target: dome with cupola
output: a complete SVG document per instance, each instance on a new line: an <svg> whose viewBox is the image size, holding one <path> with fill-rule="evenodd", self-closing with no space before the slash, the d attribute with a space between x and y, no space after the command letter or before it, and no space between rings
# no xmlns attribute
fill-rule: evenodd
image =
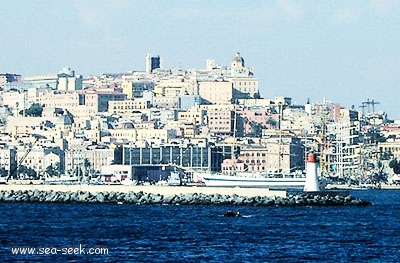
<svg viewBox="0 0 400 263"><path fill-rule="evenodd" d="M245 63L244 64L244 59L241 57L239 52L237 52L235 56L232 60L231 63L231 67L234 68L240 68L244 67Z"/></svg>
<svg viewBox="0 0 400 263"><path fill-rule="evenodd" d="M122 122L119 126L119 128L124 129L133 129L135 128L133 123L131 122Z"/></svg>

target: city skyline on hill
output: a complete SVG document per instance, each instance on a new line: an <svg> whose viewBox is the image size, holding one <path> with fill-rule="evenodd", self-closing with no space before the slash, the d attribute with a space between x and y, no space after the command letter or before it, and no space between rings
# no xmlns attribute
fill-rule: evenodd
<svg viewBox="0 0 400 263"><path fill-rule="evenodd" d="M312 101L321 101L323 97L347 107L354 105L356 110L368 98L381 102L374 108L387 112L390 119L400 119L400 113L397 109L397 98L400 94L396 86L400 79L400 75L396 73L400 67L400 49L397 43L400 2L395 0L375 1L339 1L331 2L309 1L220 1L213 3L205 1L62 1L46 1L25 2L5 0L0 3L1 24L4 36L0 39L0 73L8 72L26 75L57 73L64 65L75 69L77 74L94 75L110 72L145 71L145 54L160 55L166 68L198 69L205 68L205 59L215 59L218 65L228 65L236 52L240 52L248 67L253 67L255 75L259 80L260 93L263 97L270 98L281 96L292 97L295 104L306 104L308 97Z"/></svg>

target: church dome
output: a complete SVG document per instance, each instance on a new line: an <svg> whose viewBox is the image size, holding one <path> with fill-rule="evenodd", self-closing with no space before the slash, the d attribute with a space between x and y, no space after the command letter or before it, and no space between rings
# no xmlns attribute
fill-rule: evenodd
<svg viewBox="0 0 400 263"><path fill-rule="evenodd" d="M134 129L134 124L131 122L123 122L122 124L121 122L120 128L123 129Z"/></svg>
<svg viewBox="0 0 400 263"><path fill-rule="evenodd" d="M71 119L67 114L63 114L63 115L57 118L56 123L56 124L61 125L72 125L72 123L73 123Z"/></svg>
<svg viewBox="0 0 400 263"><path fill-rule="evenodd" d="M235 56L232 60L232 66L239 66L244 67L244 59L241 57L239 52L237 52Z"/></svg>

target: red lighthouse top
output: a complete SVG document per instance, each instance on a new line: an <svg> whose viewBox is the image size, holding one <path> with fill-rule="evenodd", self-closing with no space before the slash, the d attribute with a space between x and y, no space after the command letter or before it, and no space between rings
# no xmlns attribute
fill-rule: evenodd
<svg viewBox="0 0 400 263"><path fill-rule="evenodd" d="M307 159L306 162L311 163L317 163L316 154L314 153L310 153L307 155Z"/></svg>

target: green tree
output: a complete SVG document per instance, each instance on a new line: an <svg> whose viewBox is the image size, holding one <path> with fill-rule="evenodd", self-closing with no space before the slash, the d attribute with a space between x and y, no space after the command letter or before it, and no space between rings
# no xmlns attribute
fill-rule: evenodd
<svg viewBox="0 0 400 263"><path fill-rule="evenodd" d="M45 171L48 175L52 177L60 175L59 174L59 169L60 165L58 161L57 163L50 165L47 167L46 167Z"/></svg>
<svg viewBox="0 0 400 263"><path fill-rule="evenodd" d="M262 137L262 125L259 123L252 121L251 123L250 121L251 131L252 135L255 137Z"/></svg>
<svg viewBox="0 0 400 263"><path fill-rule="evenodd" d="M3 167L0 167L0 176L3 177L7 176L8 175L8 171Z"/></svg>
<svg viewBox="0 0 400 263"><path fill-rule="evenodd" d="M29 108L25 110L25 115L28 116L34 117L38 117L42 116L43 108L43 106L37 103L33 103ZM23 113L23 111L20 111L21 116Z"/></svg>
<svg viewBox="0 0 400 263"><path fill-rule="evenodd" d="M18 170L17 173L17 175L22 174L26 175L30 178L34 179L38 179L38 177L36 171L33 169L24 165L21 165Z"/></svg>
<svg viewBox="0 0 400 263"><path fill-rule="evenodd" d="M389 167L392 168L394 173L396 174L400 174L400 162L396 159L394 159L389 162Z"/></svg>
<svg viewBox="0 0 400 263"><path fill-rule="evenodd" d="M277 121L272 118L268 118L266 122L267 125L272 126L277 126Z"/></svg>
<svg viewBox="0 0 400 263"><path fill-rule="evenodd" d="M94 173L94 169L92 168L92 164L87 157L86 159L85 157L83 164L83 174L84 176L88 176L93 173Z"/></svg>

